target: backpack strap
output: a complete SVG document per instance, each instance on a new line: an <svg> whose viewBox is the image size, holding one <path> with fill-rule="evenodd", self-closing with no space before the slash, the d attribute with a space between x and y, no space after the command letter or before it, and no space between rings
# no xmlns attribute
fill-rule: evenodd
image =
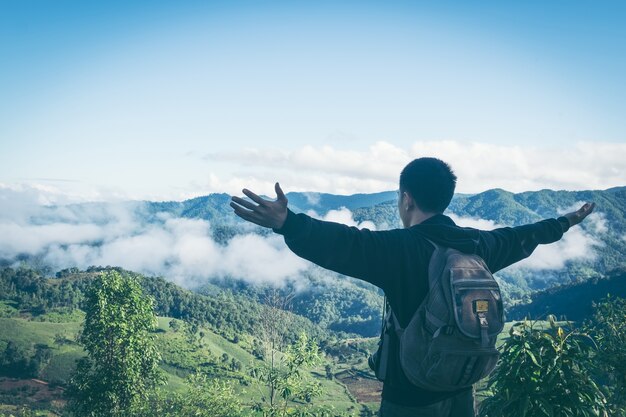
<svg viewBox="0 0 626 417"><path fill-rule="evenodd" d="M404 333L405 329L401 327L401 326L395 314L391 309L390 311L391 319L392 319L394 330L396 333L398 337L398 339L402 339L401 338Z"/></svg>
<svg viewBox="0 0 626 417"><path fill-rule="evenodd" d="M394 325L390 316L394 315L393 314L385 294L384 300L382 321L381 326L381 331L379 343L378 358L378 364L375 370L375 374L379 380L384 381L386 378L389 360L390 332L391 331L390 326Z"/></svg>
<svg viewBox="0 0 626 417"><path fill-rule="evenodd" d="M389 348L390 342L389 338L390 336L388 332L386 332L381 336L382 342L379 361L378 373L382 381L386 380L388 367L389 359Z"/></svg>
<svg viewBox="0 0 626 417"><path fill-rule="evenodd" d="M439 245L427 238L424 238L433 246L434 250L429 261L428 274L428 286L429 292L440 285L441 274L446 265L448 257L447 253L450 249ZM430 333L434 335L441 331L448 333L454 328L449 326L451 323L444 321L424 306L424 326ZM435 297L444 297L447 304L451 305L450 301L451 296L444 292L443 294L439 293L435 293ZM429 295L426 295L423 302L425 304L428 299ZM435 303L431 298L431 305Z"/></svg>

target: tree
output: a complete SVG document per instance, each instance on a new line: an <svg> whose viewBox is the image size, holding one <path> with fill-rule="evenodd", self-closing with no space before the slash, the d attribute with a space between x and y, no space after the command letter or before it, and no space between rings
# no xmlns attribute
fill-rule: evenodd
<svg viewBox="0 0 626 417"><path fill-rule="evenodd" d="M270 408L274 408L277 392L277 383L275 376L280 374L279 369L280 364L276 357L284 347L286 342L286 333L291 324L290 319L287 313L291 306L291 302L293 298L293 294L283 295L278 289L272 288L266 294L264 300L264 310L259 318L260 329L260 333L262 340L263 352L262 357L267 360L267 364L262 367L257 368L252 372L257 372L256 376L258 380L266 384L269 389L269 396L268 401Z"/></svg>
<svg viewBox="0 0 626 417"><path fill-rule="evenodd" d="M261 401L253 408L265 417L312 416L323 415L323 409L313 409L310 405L296 406L296 401L310 403L313 398L321 395L322 391L321 385L306 375L308 369L320 363L321 355L315 340L308 338L306 334L302 333L296 342L288 347L284 354L276 354L273 361L265 362L260 365L251 368L250 375L257 382L261 396Z"/></svg>
<svg viewBox="0 0 626 417"><path fill-rule="evenodd" d="M238 372L240 371L242 367L241 362L238 361L234 358L232 358L230 364L229 369L233 372Z"/></svg>
<svg viewBox="0 0 626 417"><path fill-rule="evenodd" d="M609 403L612 410L612 415L626 415L626 299L608 297L600 303L594 305L594 314L592 319L586 323L587 331L594 336L599 346L596 358L599 370L598 380L602 381L608 392Z"/></svg>
<svg viewBox="0 0 626 417"><path fill-rule="evenodd" d="M325 366L325 370L326 378L330 380L332 380L334 377L332 366L331 364L326 364Z"/></svg>
<svg viewBox="0 0 626 417"><path fill-rule="evenodd" d="M602 391L592 378L594 346L593 340L586 334L576 330L566 331L555 323L554 316L549 316L551 329L545 330L535 327L535 323L525 321L514 324L511 329L510 336L503 345L499 365L489 378L489 386L492 396L485 399L481 405L482 417L523 417L546 416L564 417L591 416L607 416L607 406L606 399Z"/></svg>
<svg viewBox="0 0 626 417"><path fill-rule="evenodd" d="M27 377L32 376L32 370L26 350L13 341L9 341L4 351L0 357L0 375L12 377Z"/></svg>
<svg viewBox="0 0 626 417"><path fill-rule="evenodd" d="M199 320L192 319L185 321L185 326L184 326L186 338L188 343L195 349L200 348L202 343L202 339L204 335L202 331L201 333L200 326L201 324Z"/></svg>
<svg viewBox="0 0 626 417"><path fill-rule="evenodd" d="M81 416L100 417L112 417L133 415L133 410L142 400L146 398L153 387L164 381L158 367L160 355L155 346L153 331L156 325L152 299L144 295L139 284L135 278L109 270L96 277L86 293L85 308L85 320L79 341L88 355L78 362L76 370L70 380L67 392L70 400L70 410Z"/></svg>
<svg viewBox="0 0 626 417"><path fill-rule="evenodd" d="M178 332L181 328L182 327L180 323L180 322L175 319L171 319L169 322L169 328L173 330L171 331Z"/></svg>
<svg viewBox="0 0 626 417"><path fill-rule="evenodd" d="M34 356L30 359L30 367L34 376L40 377L43 370L49 363L52 357L52 350L48 345L44 344L37 344L34 346L35 350Z"/></svg>

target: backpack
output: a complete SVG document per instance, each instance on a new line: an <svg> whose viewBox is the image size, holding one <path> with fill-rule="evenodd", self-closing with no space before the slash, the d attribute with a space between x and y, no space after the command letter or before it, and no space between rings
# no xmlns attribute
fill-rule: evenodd
<svg viewBox="0 0 626 417"><path fill-rule="evenodd" d="M386 376L391 332L395 332L399 345L399 361L404 374L413 385L432 391L453 391L468 387L486 376L494 369L499 357L495 344L498 335L504 327L504 317L502 299L498 284L482 259L478 255L466 254L451 248L445 248L430 242L436 248L428 264L429 290L425 298L412 317L406 328L402 328L392 310L385 305L386 312L378 350L369 360L370 367L374 370L377 378L384 381Z"/></svg>

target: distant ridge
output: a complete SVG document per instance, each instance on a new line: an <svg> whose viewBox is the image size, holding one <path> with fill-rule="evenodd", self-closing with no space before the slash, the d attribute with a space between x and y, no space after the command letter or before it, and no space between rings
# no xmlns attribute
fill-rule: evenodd
<svg viewBox="0 0 626 417"><path fill-rule="evenodd" d="M591 317L593 303L597 303L608 296L626 298L626 268L621 268L609 272L606 278L598 278L576 283L554 287L547 290L535 293L531 297L531 303L523 305L517 305L508 309L507 320L520 320L526 317L533 319L544 319L547 314L554 314L559 319L578 321Z"/></svg>
<svg viewBox="0 0 626 417"><path fill-rule="evenodd" d="M330 210L336 210L344 207L350 210L365 207L369 207L393 200L397 199L397 194L394 190L370 194L338 195L325 193L305 192L291 192L286 194L291 208L296 211L304 211L313 210L320 214L324 214Z"/></svg>

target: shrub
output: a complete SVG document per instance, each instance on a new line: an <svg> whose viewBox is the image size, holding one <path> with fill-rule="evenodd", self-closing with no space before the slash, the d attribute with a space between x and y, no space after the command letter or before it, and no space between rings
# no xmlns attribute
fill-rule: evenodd
<svg viewBox="0 0 626 417"><path fill-rule="evenodd" d="M592 377L594 367L592 359L596 350L595 344L589 335L577 330L567 330L555 324L554 317L550 317L551 328L547 330L536 328L536 324L526 320L516 324L511 328L510 337L503 345L499 365L489 379L488 387L492 396L484 400L481 406L482 417L524 417L547 416L569 417L582 416L607 416L607 402L604 394Z"/></svg>

